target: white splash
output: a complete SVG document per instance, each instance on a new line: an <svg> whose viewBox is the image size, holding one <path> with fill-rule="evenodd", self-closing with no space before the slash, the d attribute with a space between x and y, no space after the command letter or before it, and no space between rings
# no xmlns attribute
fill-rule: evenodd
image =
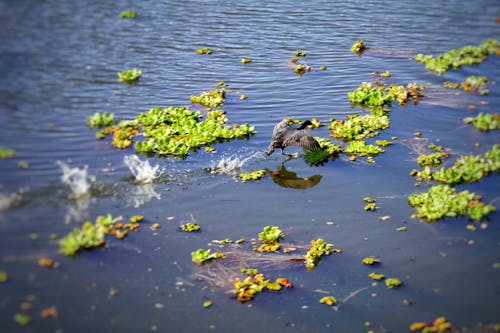
<svg viewBox="0 0 500 333"><path fill-rule="evenodd" d="M160 169L158 164L154 166L151 166L148 160L141 161L138 156L134 155L129 155L124 157L124 162L126 166L130 169L135 178L136 182L143 184L152 183L153 181L161 176L163 170Z"/></svg>
<svg viewBox="0 0 500 333"><path fill-rule="evenodd" d="M237 170L241 168L246 162L259 155L260 153L257 152L247 157L241 159L236 155L232 155L228 157L224 157L214 166L209 167L210 172L213 174L233 174Z"/></svg>
<svg viewBox="0 0 500 333"><path fill-rule="evenodd" d="M81 169L77 167L72 168L67 164L61 161L55 161L61 168L63 173L61 177L61 181L65 184L69 186L71 191L69 198L74 199L80 198L84 196L88 195L91 185L91 177L89 177L87 170L87 166Z"/></svg>
<svg viewBox="0 0 500 333"><path fill-rule="evenodd" d="M17 205L21 202L22 197L20 194L16 193L0 193L0 212L5 211L16 206Z"/></svg>
<svg viewBox="0 0 500 333"><path fill-rule="evenodd" d="M144 184L136 186L134 190L128 197L129 204L136 208L140 207L145 203L150 201L154 198L160 200L161 196L155 190L153 184Z"/></svg>

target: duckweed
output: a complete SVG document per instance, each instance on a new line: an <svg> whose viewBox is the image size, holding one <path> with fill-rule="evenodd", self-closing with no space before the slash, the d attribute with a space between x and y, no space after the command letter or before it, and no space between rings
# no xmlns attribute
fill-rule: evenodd
<svg viewBox="0 0 500 333"><path fill-rule="evenodd" d="M138 81L142 74L142 71L134 68L134 69L129 70L125 70L121 72L118 73L118 78L120 82L130 83L128 84L134 83Z"/></svg>
<svg viewBox="0 0 500 333"><path fill-rule="evenodd" d="M357 40L352 46L351 48L351 52L359 55L367 48L362 40Z"/></svg>
<svg viewBox="0 0 500 333"><path fill-rule="evenodd" d="M206 107L211 108L217 108L221 106L225 103L225 89L221 88L223 89L213 89L208 92L204 92L199 96L191 95L190 99L192 103L197 103Z"/></svg>
<svg viewBox="0 0 500 333"><path fill-rule="evenodd" d="M400 287L402 285L402 281L400 279L396 278L387 278L385 281L386 286L389 288L393 288Z"/></svg>
<svg viewBox="0 0 500 333"><path fill-rule="evenodd" d="M427 69L441 75L445 73L450 69L458 69L465 65L473 65L478 64L487 59L488 55L497 54L500 48L500 43L496 40L490 39L477 46L467 46L457 49L453 49L441 55L434 57L432 55L418 54L414 58L417 62L424 63Z"/></svg>
<svg viewBox="0 0 500 333"><path fill-rule="evenodd" d="M375 156L379 154L384 152L385 151L381 148L377 146L373 145L367 145L365 141L352 141L348 143L350 144L345 148L345 153L350 154L348 155L362 156L366 156L370 155Z"/></svg>
<svg viewBox="0 0 500 333"><path fill-rule="evenodd" d="M249 173L240 173L239 176L242 180L244 182L251 180L255 181L259 180L263 178L267 172L265 169L261 169L259 170L255 170Z"/></svg>
<svg viewBox="0 0 500 333"><path fill-rule="evenodd" d="M208 55L213 53L213 52L210 48L202 47L204 48L197 49L196 53L202 55Z"/></svg>
<svg viewBox="0 0 500 333"><path fill-rule="evenodd" d="M337 139L340 139L344 141L361 140L368 137L376 136L379 134L378 130L383 130L389 128L389 119L387 115L375 116L371 114L367 114L362 116L356 114L354 115L348 115L348 120L338 120L332 119L332 123L327 127L332 131L331 136Z"/></svg>
<svg viewBox="0 0 500 333"><path fill-rule="evenodd" d="M88 127L92 127L101 128L110 126L115 122L114 115L113 113L109 113L105 112L103 113L97 112L92 115L93 116L88 116L86 119Z"/></svg>
<svg viewBox="0 0 500 333"><path fill-rule="evenodd" d="M308 271L312 271L317 265L321 259L322 255L329 255L334 252L333 245L325 242L321 237L315 240L311 240L311 248L307 251L305 255L306 267Z"/></svg>
<svg viewBox="0 0 500 333"><path fill-rule="evenodd" d="M492 173L500 171L500 144L495 144L492 148L484 154L460 156L452 166L448 168L443 167L437 170L433 170L427 166L421 171L420 171L415 174L418 180L436 181L449 184L458 184L464 182L475 182Z"/></svg>
<svg viewBox="0 0 500 333"><path fill-rule="evenodd" d="M201 226L196 223L194 223L188 222L190 223L185 223L180 225L181 230L184 231L189 232L193 232L201 230Z"/></svg>
<svg viewBox="0 0 500 333"><path fill-rule="evenodd" d="M453 188L447 185L437 185L432 187L426 192L418 194L410 194L408 197L409 205L417 209L417 214L412 215L413 218L420 218L428 222L432 222L437 221L446 217L455 217L468 215L470 220L479 221L483 219L496 209L493 205L487 205L480 201L481 196L466 190L458 192Z"/></svg>
<svg viewBox="0 0 500 333"><path fill-rule="evenodd" d="M15 150L10 148L0 148L0 159L7 159L14 158L16 154Z"/></svg>
<svg viewBox="0 0 500 333"><path fill-rule="evenodd" d="M412 323L409 327L411 331L420 331L423 333L437 332L441 333L450 331L452 329L452 325L446 318L442 316L435 319L433 323L420 322L416 322Z"/></svg>
<svg viewBox="0 0 500 333"><path fill-rule="evenodd" d="M221 259L226 257L226 255L222 253L217 252L215 253L211 253L211 249L206 249L208 250L202 249L201 248L193 252L191 252L192 261L200 265L200 266L217 259Z"/></svg>
<svg viewBox="0 0 500 333"><path fill-rule="evenodd" d="M485 113L480 113L475 117L468 117L464 119L464 124L468 124L472 123L477 130L484 131L496 130L500 129L500 115L496 113L491 114Z"/></svg>
<svg viewBox="0 0 500 333"><path fill-rule="evenodd" d="M281 287L290 288L294 285L285 278L279 278L272 282L268 279L265 279L263 274L258 273L258 274L247 276L242 282L240 279L236 279L232 293L236 295L236 299L242 303L250 301L254 299L257 294L262 292L266 289L273 291L279 291L283 288Z"/></svg>
<svg viewBox="0 0 500 333"><path fill-rule="evenodd" d="M336 304L337 302L336 298L335 297L330 295L331 296L326 296L321 298L319 301L322 304L329 305L327 306L332 306Z"/></svg>

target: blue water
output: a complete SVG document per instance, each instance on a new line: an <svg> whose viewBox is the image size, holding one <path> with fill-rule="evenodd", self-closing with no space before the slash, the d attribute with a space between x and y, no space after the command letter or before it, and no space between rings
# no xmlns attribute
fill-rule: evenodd
<svg viewBox="0 0 500 333"><path fill-rule="evenodd" d="M352 163L344 157L313 168L300 158L287 161L277 153L267 159L260 153L266 150L274 124L286 117L327 120L365 111L351 106L346 94L364 81L375 81L372 71L392 72L386 83L431 83L421 104L391 107L391 126L375 139L411 139L417 130L429 141L451 150L450 166L458 155L483 153L500 140L497 132L482 133L463 123L464 117L499 111L500 57L492 56L479 66L462 68L439 77L411 59L416 52L439 54L453 48L478 44L489 38L500 39L500 5L491 1L404 1L290 2L264 1L141 1L119 2L0 1L0 132L0 146L16 149L16 158L0 161L0 269L8 273L9 281L0 284L0 325L3 332L146 332L269 332L405 332L413 321L431 321L443 314L458 328L498 322L500 302L499 212L492 213L485 229L466 230L467 218L454 218L430 224L409 218L416 211L407 204L407 195L427 189L428 183L414 188L415 179L409 176L418 155L402 143L393 144L370 165L364 158ZM217 82L224 80L235 93L229 93L224 108L231 123L250 123L259 132L249 139L215 144L216 152L211 154L202 149L183 160L171 158L150 158L165 170L163 177L151 184L137 185L122 159L135 150L114 150L109 139L96 141L95 131L87 128L85 118L97 112L111 112L121 119L128 119L153 107L189 105L189 97L216 87ZM192 277L204 271L191 262L190 252L205 247L214 239L255 238L265 225L277 225L286 233L285 241L302 247L320 236L343 251L322 260L314 271L308 273L302 265L262 265L261 271L271 278L286 276L296 286L276 294L270 292L259 295L250 303L240 304L228 292L232 285L216 286L213 280ZM74 260L59 254L57 240L49 239L53 232L61 237L84 222L106 213L128 217L139 213L146 217L141 230L120 241L111 239L105 248L83 252ZM281 186L270 175L258 182L241 183L234 174L259 169L277 170L283 166L298 177L320 179L307 190ZM58 160L78 169L87 166L92 179L90 197L69 200L70 190L62 181ZM471 95L443 89L443 81L462 81L470 75L486 75L492 82L487 96ZM482 194L484 202L500 207L499 177L496 173L476 183L456 186ZM288 64L297 49L308 53L304 60L314 69L299 78ZM223 175L209 172L220 160L247 159L240 169ZM367 277L372 270L404 281L402 288L391 290ZM116 72L136 67L143 71L139 83L132 85L118 83ZM179 224L194 219L203 227L201 233L189 234L178 231ZM372 48L358 58L349 48L359 38ZM318 302L328 293L343 301L335 310ZM50 257L61 265L54 270L37 266L40 257ZM363 211L365 196L375 197L380 208L374 212ZM371 269L360 262L370 255L382 259L382 266ZM29 314L32 322L22 327L12 319L15 313ZM58 318L40 318L41 309L57 306ZM19 309L30 294L37 296L29 310ZM123 10L137 11L137 19L119 19ZM214 50L213 55L201 56L194 52L204 46ZM329 131L324 127L314 131L315 136L329 137ZM215 304L206 310L202 303L209 299ZM148 227L155 222L162 226L154 232ZM254 61L244 65L239 61L246 56ZM409 227L405 233L394 230L400 226ZM117 296L107 296L111 289L119 290ZM19 167L20 160L28 163L28 168ZM241 101L237 92L249 97Z"/></svg>

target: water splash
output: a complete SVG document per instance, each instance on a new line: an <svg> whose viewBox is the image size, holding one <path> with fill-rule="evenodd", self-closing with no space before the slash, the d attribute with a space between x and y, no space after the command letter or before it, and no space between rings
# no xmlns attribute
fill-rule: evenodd
<svg viewBox="0 0 500 333"><path fill-rule="evenodd" d="M155 190L152 184L142 184L144 185L137 186L131 194L128 197L129 204L136 208L137 208L150 201L154 198L160 200L161 196Z"/></svg>
<svg viewBox="0 0 500 333"><path fill-rule="evenodd" d="M68 198L75 199L80 198L88 195L91 185L91 177L89 177L87 170L87 166L81 169L77 167L72 168L67 164L61 161L55 161L61 168L63 173L61 177L62 182L70 187L71 193Z"/></svg>
<svg viewBox="0 0 500 333"><path fill-rule="evenodd" d="M0 193L0 212L5 211L12 208L17 206L21 201L22 200L22 196L20 194L16 193Z"/></svg>
<svg viewBox="0 0 500 333"><path fill-rule="evenodd" d="M243 167L245 163L254 158L263 154L259 152L255 152L249 156L241 159L238 155L232 155L228 157L224 157L214 166L208 168L211 174L233 174L237 170Z"/></svg>
<svg viewBox="0 0 500 333"><path fill-rule="evenodd" d="M136 182L143 184L152 183L156 179L160 177L163 171L159 167L159 165L151 166L148 160L141 161L138 156L134 155L129 155L124 157L124 162L126 166L130 169L135 178Z"/></svg>

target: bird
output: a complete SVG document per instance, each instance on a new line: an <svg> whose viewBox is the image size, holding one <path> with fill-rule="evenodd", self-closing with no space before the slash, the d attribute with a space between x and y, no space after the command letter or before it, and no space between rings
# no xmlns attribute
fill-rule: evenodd
<svg viewBox="0 0 500 333"><path fill-rule="evenodd" d="M288 119L284 119L275 126L273 130L271 142L265 154L268 156L272 154L276 148L280 148L283 155L291 156L289 154L285 154L284 149L289 146L298 146L308 151L317 152L322 151L321 146L311 134L304 129L313 123L309 120L304 121L299 128L294 128L288 125Z"/></svg>

